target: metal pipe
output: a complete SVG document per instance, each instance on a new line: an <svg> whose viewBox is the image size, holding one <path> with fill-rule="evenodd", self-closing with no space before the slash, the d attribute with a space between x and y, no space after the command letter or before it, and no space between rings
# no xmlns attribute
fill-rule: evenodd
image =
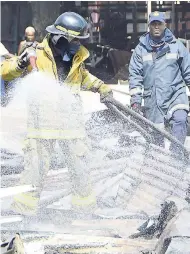
<svg viewBox="0 0 190 254"><path fill-rule="evenodd" d="M151 0L148 0L147 3L147 21L149 21L149 16L152 10L151 9ZM149 27L148 30L149 32Z"/></svg>

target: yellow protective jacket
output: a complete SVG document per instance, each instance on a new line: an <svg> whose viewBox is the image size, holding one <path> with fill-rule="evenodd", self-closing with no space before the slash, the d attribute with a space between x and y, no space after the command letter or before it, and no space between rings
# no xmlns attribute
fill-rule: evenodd
<svg viewBox="0 0 190 254"><path fill-rule="evenodd" d="M68 115L70 110L63 109L67 107L62 104L64 93L59 95L60 99L55 102L59 105L60 111L55 113L56 112L51 112L52 108L51 106L44 107L41 97L41 103L38 97L35 102L29 103L28 118L28 130L27 137L30 138L57 139L71 139L84 137L85 133L84 125L82 125L81 116L82 105L80 100L77 95L77 105L74 106L75 110L72 117ZM74 94L79 94L80 90L88 90L102 94L106 94L112 90L100 80L88 72L85 68L83 63L89 56L89 52L84 46L80 46L80 48L73 58L72 66L64 83L67 85ZM49 73L52 78L58 79L56 64L48 43L49 39L49 34L44 39L42 43L38 44L36 48L37 60L36 62L38 70L42 72ZM18 57L13 57L13 58L3 61L1 65L1 73L3 80L10 81L21 76L24 71L19 69L18 64ZM27 71L31 72L31 66L29 66Z"/></svg>
<svg viewBox="0 0 190 254"><path fill-rule="evenodd" d="M80 48L73 58L72 68L71 68L65 81L68 85L79 91L81 90L90 90L94 92L98 92L104 94L108 93L111 89L99 79L94 76L87 71L84 66L84 62L89 56L89 51L85 47L81 45ZM58 79L56 64L51 50L48 43L49 41L49 33L44 39L42 43L38 44L36 49L37 59L37 66L39 71L47 72L53 76ZM10 59L5 61L1 65L1 74L2 78L6 81L10 81L21 76L24 71L18 68L18 57L14 57ZM31 66L29 66L27 71L32 71Z"/></svg>

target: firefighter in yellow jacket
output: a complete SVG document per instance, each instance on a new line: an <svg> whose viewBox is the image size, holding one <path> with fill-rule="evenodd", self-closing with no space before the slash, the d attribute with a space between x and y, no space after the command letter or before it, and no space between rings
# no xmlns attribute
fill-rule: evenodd
<svg viewBox="0 0 190 254"><path fill-rule="evenodd" d="M36 66L38 70L45 73L49 73L53 77L67 85L75 94L79 93L80 89L87 90L100 93L101 102L107 102L112 96L112 90L100 80L88 72L84 66L84 62L89 56L88 50L80 44L80 40L90 37L87 31L87 23L84 18L77 14L72 12L65 12L57 18L54 24L46 28L47 34L42 43L27 48L20 57L15 57L2 63L1 72L3 79L9 81L21 76L26 70L30 71L33 69L29 63L29 58L33 56L36 57ZM73 206L77 207L94 205L96 201L92 191L87 164L83 159L87 152L84 145L85 135L83 131L72 130L61 130L58 128L50 131L39 124L35 124L36 118L31 126L29 125L24 151L24 158L25 168L21 180L21 184L31 184L36 186L36 190L31 192L15 196L12 208L21 214L28 215L36 214L38 206L40 195L43 185L43 180L48 171L52 151L56 140L59 140L59 144L64 154L70 174L72 183L72 202Z"/></svg>

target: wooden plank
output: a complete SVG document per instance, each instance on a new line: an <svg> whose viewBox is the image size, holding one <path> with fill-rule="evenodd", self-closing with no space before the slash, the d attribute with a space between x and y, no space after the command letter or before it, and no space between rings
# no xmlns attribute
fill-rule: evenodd
<svg viewBox="0 0 190 254"><path fill-rule="evenodd" d="M146 220L138 219L105 219L101 220L92 220L88 221L84 220L76 220L72 222L72 227L78 228L84 231L90 228L90 231L93 232L96 230L101 230L105 232L110 232L110 236L113 235L126 238L135 233L136 233L138 227L140 227L145 221ZM103 233L102 236L105 236Z"/></svg>
<svg viewBox="0 0 190 254"><path fill-rule="evenodd" d="M53 238L49 239L47 244L45 244L45 251L50 250L55 250L59 252L60 253L119 253L128 253L132 254L139 253L142 251L149 250L153 250L157 242L157 239L146 241L148 240L138 239L121 239L110 237L103 237L83 235L66 235L62 236L57 236Z"/></svg>
<svg viewBox="0 0 190 254"><path fill-rule="evenodd" d="M4 198L10 196L16 195L17 194L26 192L35 190L36 188L31 185L23 185L21 186L12 187L6 188L0 188L0 198Z"/></svg>
<svg viewBox="0 0 190 254"><path fill-rule="evenodd" d="M23 220L23 217L21 216L0 216L0 224L4 224L9 223L18 222Z"/></svg>
<svg viewBox="0 0 190 254"><path fill-rule="evenodd" d="M60 248L58 250L60 254L63 253L70 254L74 253L83 254L91 253L96 254L106 253L111 254L121 253L130 254L138 254L143 252L141 251L147 251L147 249L142 247L126 246L117 247L113 247L109 244L108 244L104 247L97 247L77 249L78 248L70 248L66 249ZM46 246L45 251L52 251L56 249L49 247L48 249Z"/></svg>

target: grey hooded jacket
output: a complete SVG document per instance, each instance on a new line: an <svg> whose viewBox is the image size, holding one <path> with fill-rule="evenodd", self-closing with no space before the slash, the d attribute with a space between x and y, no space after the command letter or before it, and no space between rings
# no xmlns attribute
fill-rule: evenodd
<svg viewBox="0 0 190 254"><path fill-rule="evenodd" d="M186 85L190 86L190 55L188 51L182 43L174 37L170 30L166 28L165 33L165 44L159 52L154 53L149 43L149 32L140 37L140 41L132 55L129 67L129 83L131 98L131 105L135 103L142 103L142 98L144 101L145 117L155 123L163 123L165 119L170 119L175 110L182 109L189 111L189 106L188 97L186 93Z"/></svg>

